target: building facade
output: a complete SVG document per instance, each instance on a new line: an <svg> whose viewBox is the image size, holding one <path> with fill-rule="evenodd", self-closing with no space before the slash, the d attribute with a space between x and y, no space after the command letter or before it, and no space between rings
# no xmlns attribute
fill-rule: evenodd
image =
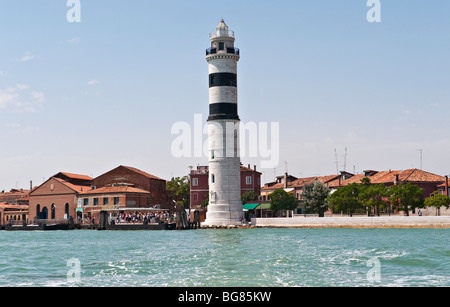
<svg viewBox="0 0 450 307"><path fill-rule="evenodd" d="M51 177L41 185L31 191L29 198L29 219L67 219L71 216L75 218L78 198L80 193L90 190L92 186L92 178L88 176L61 172Z"/></svg>
<svg viewBox="0 0 450 307"><path fill-rule="evenodd" d="M133 167L125 166L120 166L93 179L93 185L95 189L106 187L119 186L127 186L143 190L148 192L151 194L146 196L145 204L149 207L152 206L160 206L161 208L165 208L169 205L166 190L166 180L160 178Z"/></svg>

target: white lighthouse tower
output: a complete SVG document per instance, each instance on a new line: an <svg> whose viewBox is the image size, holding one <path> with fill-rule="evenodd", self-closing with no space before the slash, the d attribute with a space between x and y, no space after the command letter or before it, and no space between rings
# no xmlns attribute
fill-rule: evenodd
<svg viewBox="0 0 450 307"><path fill-rule="evenodd" d="M219 226L242 225L244 218L243 207L241 201L240 170L239 141L239 128L240 120L238 115L237 82L237 63L240 59L239 50L234 47L235 40L234 32L230 30L222 19L215 31L210 34L211 46L206 52L206 59L209 64L209 101L210 113L208 121L209 179L209 204L204 226Z"/></svg>

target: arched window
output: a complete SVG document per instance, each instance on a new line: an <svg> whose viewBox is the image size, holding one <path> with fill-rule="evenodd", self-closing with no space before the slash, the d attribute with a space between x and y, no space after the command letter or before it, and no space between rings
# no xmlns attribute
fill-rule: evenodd
<svg viewBox="0 0 450 307"><path fill-rule="evenodd" d="M69 205L67 202L65 205L65 211L66 217L68 220L69 216Z"/></svg>
<svg viewBox="0 0 450 307"><path fill-rule="evenodd" d="M36 209L36 216L39 220L41 218L40 205L41 204L37 204Z"/></svg>
<svg viewBox="0 0 450 307"><path fill-rule="evenodd" d="M55 219L57 217L55 217L56 215L56 211L55 213L56 209L55 204L52 204L51 207L51 219Z"/></svg>

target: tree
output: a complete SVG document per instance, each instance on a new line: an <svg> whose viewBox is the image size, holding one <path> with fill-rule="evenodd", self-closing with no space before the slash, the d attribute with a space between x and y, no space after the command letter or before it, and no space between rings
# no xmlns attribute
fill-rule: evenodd
<svg viewBox="0 0 450 307"><path fill-rule="evenodd" d="M190 206L190 181L188 176L183 176L185 177L178 177L174 178L166 183L166 188L169 193L169 194L175 201L180 202L182 203L184 208L188 209Z"/></svg>
<svg viewBox="0 0 450 307"><path fill-rule="evenodd" d="M243 194L241 198L242 204L243 205L250 201L254 201L258 200L259 196L258 194L257 194L253 191L247 191L247 192Z"/></svg>
<svg viewBox="0 0 450 307"><path fill-rule="evenodd" d="M363 184L360 191L360 196L362 203L366 205L368 213L373 211L378 217L380 214L380 209L384 209L386 207L388 200L387 196L388 196L387 192L388 190L384 184L367 185Z"/></svg>
<svg viewBox="0 0 450 307"><path fill-rule="evenodd" d="M297 208L298 206L298 200L292 195L288 193L285 190L281 189L275 191L268 196L268 197L270 201L270 209L274 214L279 211L282 210L293 210Z"/></svg>
<svg viewBox="0 0 450 307"><path fill-rule="evenodd" d="M394 204L399 211L404 211L407 216L409 216L409 211L418 208L422 208L424 204L423 189L419 187L408 182L408 183L404 184L404 183L397 185L391 186L389 189L390 201Z"/></svg>
<svg viewBox="0 0 450 307"><path fill-rule="evenodd" d="M446 195L441 194L440 195L438 191L436 191L430 197L426 198L424 203L425 207L432 207L436 208L437 214L438 215L440 215L440 208L445 206L446 210L450 208L450 197Z"/></svg>
<svg viewBox="0 0 450 307"><path fill-rule="evenodd" d="M302 194L302 199L305 205L305 209L307 213L318 213L319 217L323 217L325 212L328 210L328 199L330 192L329 188L323 183L320 181L316 180L310 184L304 186Z"/></svg>
<svg viewBox="0 0 450 307"><path fill-rule="evenodd" d="M339 211L346 212L351 217L358 209L362 208L360 195L361 189L361 184L353 183L346 186L338 188L335 192L332 193L329 199L330 205L333 211Z"/></svg>
<svg viewBox="0 0 450 307"><path fill-rule="evenodd" d="M201 208L205 208L208 207L209 203L209 193L207 193L205 198L202 202L201 204Z"/></svg>

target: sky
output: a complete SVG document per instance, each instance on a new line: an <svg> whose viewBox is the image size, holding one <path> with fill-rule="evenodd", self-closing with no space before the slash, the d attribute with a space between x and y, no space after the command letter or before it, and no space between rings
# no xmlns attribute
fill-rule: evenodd
<svg viewBox="0 0 450 307"><path fill-rule="evenodd" d="M243 164L256 165L263 174L263 183L286 171L297 177L335 174L343 170L359 173L367 169L379 170L419 168L441 175L450 175L450 126L448 110L450 103L450 2L446 0L425 1L381 0L380 22L368 23L367 14L370 9L366 0L282 0L278 1L252 0L207 1L201 0L134 0L130 1L80 0L80 22L69 22L67 16L69 9L66 0L1 0L0 8L0 189L28 188L32 180L34 187L60 171L96 177L120 165L132 166L165 179L189 174L189 166L207 165L207 158L175 158L170 148L176 136L170 130L176 122L185 122L194 126L194 114L202 114L205 125L208 114L208 67L204 50L210 46L209 36L222 18L235 33L237 46L241 53L238 69L239 115L243 123L279 123L279 163L275 168L261 169L261 157L241 159Z"/></svg>

